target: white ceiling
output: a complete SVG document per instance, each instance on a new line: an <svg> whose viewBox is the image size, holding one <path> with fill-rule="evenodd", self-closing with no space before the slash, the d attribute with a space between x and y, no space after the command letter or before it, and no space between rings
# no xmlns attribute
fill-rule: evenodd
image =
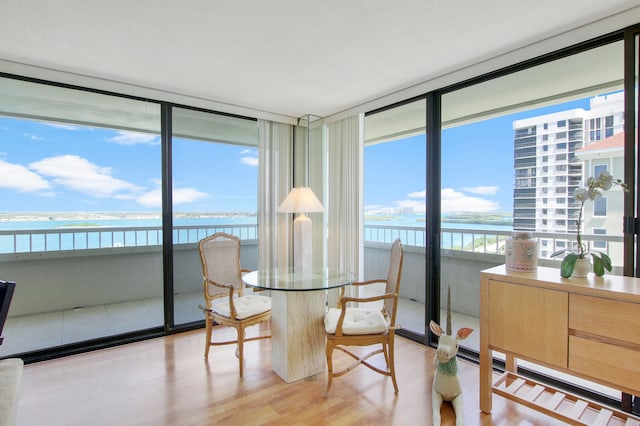
<svg viewBox="0 0 640 426"><path fill-rule="evenodd" d="M388 0L191 0L183 1L161 0L0 0L0 71L13 72L12 64L25 64L74 74L78 82L87 76L216 103L292 117L314 114L324 118L457 71L489 61L518 49L530 50L532 56L540 54L530 47L555 37L560 45L572 41L561 37L568 32L588 28L591 38L640 21L640 0Z"/></svg>

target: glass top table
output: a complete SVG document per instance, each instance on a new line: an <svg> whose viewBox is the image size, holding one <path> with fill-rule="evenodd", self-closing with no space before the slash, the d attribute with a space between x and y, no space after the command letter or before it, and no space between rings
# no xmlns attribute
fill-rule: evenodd
<svg viewBox="0 0 640 426"><path fill-rule="evenodd" d="M355 279L354 273L323 268L315 268L308 272L296 272L291 268L276 268L255 271L245 274L242 279L245 284L260 289L271 290L270 296L272 303L271 326L272 368L285 382L289 383L322 373L326 368L325 332L323 319L327 309L328 290L351 285Z"/></svg>
<svg viewBox="0 0 640 426"><path fill-rule="evenodd" d="M246 274L242 277L244 283L252 287L268 290L289 291L313 291L333 289L349 285L354 281L355 277L353 273L323 268L315 268L311 271L307 272L296 272L291 268L275 268L271 269L254 271Z"/></svg>

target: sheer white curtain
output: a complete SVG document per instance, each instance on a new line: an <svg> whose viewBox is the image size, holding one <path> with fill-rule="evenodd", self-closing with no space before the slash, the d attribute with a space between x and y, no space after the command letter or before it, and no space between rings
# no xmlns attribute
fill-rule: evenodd
<svg viewBox="0 0 640 426"><path fill-rule="evenodd" d="M288 266L290 257L288 240L290 240L291 226L291 215L278 213L277 208L288 192L292 180L291 169L293 129L291 125L263 120L258 120L259 175L258 196L258 265L260 269Z"/></svg>
<svg viewBox="0 0 640 426"><path fill-rule="evenodd" d="M362 279L364 251L362 234L364 229L363 220L363 115L358 115L328 125L328 138L327 142L328 158L326 207L328 224L327 247L327 267L334 269L346 270L356 274L356 280ZM335 294L331 294L329 300L330 306L335 305Z"/></svg>

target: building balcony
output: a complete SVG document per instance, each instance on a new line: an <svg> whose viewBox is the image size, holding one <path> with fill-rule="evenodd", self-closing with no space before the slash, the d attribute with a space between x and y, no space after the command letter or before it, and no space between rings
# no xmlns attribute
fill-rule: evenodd
<svg viewBox="0 0 640 426"><path fill-rule="evenodd" d="M164 313L163 294L161 229L152 227L138 228L80 228L68 230L1 231L0 235L3 278L17 281L18 285L4 333L6 343L0 347L1 357L145 329L162 326ZM453 310L463 324L476 324L479 317L479 271L504 263L504 245L511 232L507 230L465 229L443 228L441 234L441 289L452 288L455 297L452 303ZM365 280L386 276L389 244L397 238L402 240L406 251L400 298L399 322L407 330L420 334L425 334L425 302L427 298L425 284L425 227L365 226ZM202 303L201 267L196 243L210 233L223 231L237 235L242 239L242 265L253 270L257 267L257 227L253 225L180 227L174 230L174 316L176 324L192 323L204 319L198 305ZM536 232L535 236L545 245L539 248L543 254L553 252L574 236L568 234ZM606 242L607 251L621 245L622 236L584 236L589 244ZM477 350L477 334L465 344ZM558 265L560 261L541 258L540 264ZM440 306L446 306L444 290Z"/></svg>

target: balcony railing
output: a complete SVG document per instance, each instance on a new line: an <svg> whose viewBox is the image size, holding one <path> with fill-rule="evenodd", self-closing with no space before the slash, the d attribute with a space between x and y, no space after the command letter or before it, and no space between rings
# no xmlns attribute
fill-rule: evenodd
<svg viewBox="0 0 640 426"><path fill-rule="evenodd" d="M162 227L118 227L98 228L94 227L77 228L71 229L41 229L0 231L0 254L64 251L130 247L155 246L163 245ZM173 244L180 244L197 243L200 239L217 232L225 232L236 236L244 240L252 240L257 239L257 225L210 225L208 226L179 226L173 228Z"/></svg>
<svg viewBox="0 0 640 426"><path fill-rule="evenodd" d="M95 228L88 228L0 231L0 254L31 253L130 247L157 246L162 245L162 227L151 227ZM511 236L511 230L464 229L449 228L441 228L440 249L492 254L504 254L505 241ZM215 232L226 232L237 236L242 240L256 240L258 236L257 224L241 225L179 226L173 228L173 244L192 244ZM425 247L426 231L425 227L384 226L386 225L366 225L364 229L365 243L391 243L399 237L405 246ZM575 241L575 233L565 233L535 232L534 236L545 243L539 245L541 252L550 253L565 247ZM583 239L590 249L610 253L610 243L622 243L623 236L599 235L584 235Z"/></svg>

